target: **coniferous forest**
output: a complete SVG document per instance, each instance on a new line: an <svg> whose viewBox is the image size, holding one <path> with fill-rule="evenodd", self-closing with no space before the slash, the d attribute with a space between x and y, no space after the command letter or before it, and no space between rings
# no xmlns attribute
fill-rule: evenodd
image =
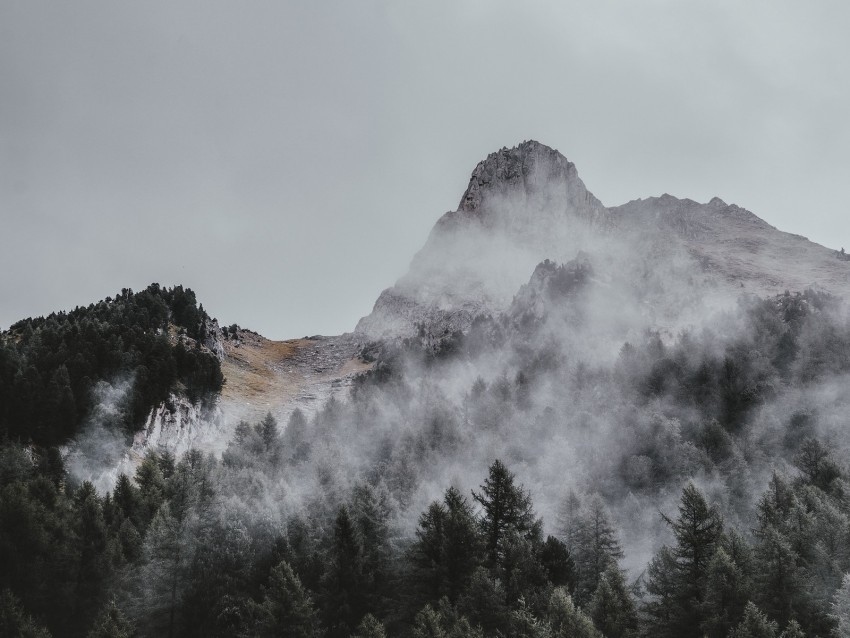
<svg viewBox="0 0 850 638"><path fill-rule="evenodd" d="M311 417L297 410L282 424L270 415L256 423L239 423L223 454L149 452L132 476L120 475L113 489L102 493L67 472L58 447L85 417L94 384L117 374L136 376L122 428L130 432L169 391L192 392L195 400L222 387L216 358L167 335L178 326L197 344L205 317L189 291L152 288L62 315L18 323L3 337L3 434L0 462L0 635L89 636L565 637L780 638L847 636L850 628L850 488L845 439L850 328L835 298L815 292L745 300L707 329L666 338L652 331L622 345L610 361L585 359L569 337L552 340L551 324L520 314L478 320L466 334L428 335L370 349L373 368L358 379L346 401L332 400ZM547 301L560 319L558 334L571 327L581 339L581 317L574 313L583 278L571 277Z"/></svg>

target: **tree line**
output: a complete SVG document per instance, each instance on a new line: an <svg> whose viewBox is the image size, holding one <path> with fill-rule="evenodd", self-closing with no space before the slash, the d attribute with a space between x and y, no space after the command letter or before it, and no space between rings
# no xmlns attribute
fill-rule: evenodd
<svg viewBox="0 0 850 638"><path fill-rule="evenodd" d="M127 379L132 385L112 425L131 432L139 427L154 407L167 399L170 392L179 389L195 401L220 390L223 382L220 365L216 357L201 347L209 317L198 304L194 292L181 286L166 288L153 284L139 293L125 288L117 295L86 307L18 321L0 336L0 435L46 447L64 443L75 435L98 401L98 387Z"/></svg>

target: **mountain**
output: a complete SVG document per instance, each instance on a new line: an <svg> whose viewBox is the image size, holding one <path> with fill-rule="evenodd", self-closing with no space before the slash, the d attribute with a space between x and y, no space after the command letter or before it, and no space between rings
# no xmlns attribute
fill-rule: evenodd
<svg viewBox="0 0 850 638"><path fill-rule="evenodd" d="M435 226L423 249L416 255L407 274L380 295L371 314L359 321L355 333L365 340L412 336L423 323L436 333L467 329L476 316L504 311L537 264L546 259L562 262L575 258L579 251L588 255L602 277L616 283L619 293L654 310L654 320L661 327L676 327L703 313L706 306L727 306L743 292L764 296L813 288L844 296L850 293L850 263L837 259L835 252L800 237L777 230L747 210L715 198L705 204L666 195L607 208L583 184L574 165L557 151L531 140L491 154L476 167L456 211L446 213Z"/></svg>
<svg viewBox="0 0 850 638"><path fill-rule="evenodd" d="M607 208L586 189L573 164L556 151L533 141L492 154L477 166L457 209L442 216L405 274L348 335L273 341L236 325L222 327L181 287L122 293L84 309L18 322L0 344L0 565L0 634L55 635L223 636L554 636L705 638L830 636L850 625L850 435L850 324L847 256L775 229L751 213L715 198L705 205L665 195Z"/></svg>

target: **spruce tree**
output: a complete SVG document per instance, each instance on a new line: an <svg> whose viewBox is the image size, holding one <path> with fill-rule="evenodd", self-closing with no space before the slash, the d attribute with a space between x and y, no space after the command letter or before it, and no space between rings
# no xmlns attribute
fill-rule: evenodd
<svg viewBox="0 0 850 638"><path fill-rule="evenodd" d="M777 622L770 620L754 603L750 602L746 606L743 619L729 634L729 638L776 638L778 631Z"/></svg>
<svg viewBox="0 0 850 638"><path fill-rule="evenodd" d="M730 630L741 621L747 603L752 595L751 584L741 569L732 559L723 547L718 547L708 567L705 583L705 593L702 609L704 619L702 626L707 638L726 638Z"/></svg>
<svg viewBox="0 0 850 638"><path fill-rule="evenodd" d="M263 587L263 601L258 607L258 635L264 638L274 638L278 636L290 636L294 638L316 638L321 635L318 626L317 614L311 598L290 566L286 561L281 561L270 573L268 585Z"/></svg>
<svg viewBox="0 0 850 638"><path fill-rule="evenodd" d="M559 587L554 589L549 599L547 610L547 619L552 630L552 638L604 638L594 625L591 619L575 606L569 594L565 588Z"/></svg>
<svg viewBox="0 0 850 638"><path fill-rule="evenodd" d="M334 525L332 543L328 557L328 566L322 583L324 618L331 637L347 637L366 613L363 586L363 549L357 530L346 507L342 507L338 512Z"/></svg>
<svg viewBox="0 0 850 638"><path fill-rule="evenodd" d="M577 569L576 599L581 603L587 602L597 588L601 575L612 565L616 566L623 553L614 527L611 522L607 508L599 495L593 495L579 514L575 522L572 534L574 559Z"/></svg>
<svg viewBox="0 0 850 638"><path fill-rule="evenodd" d="M87 638L133 638L135 632L132 625L117 606L112 599L100 612L95 619L94 624L92 628L87 635Z"/></svg>
<svg viewBox="0 0 850 638"><path fill-rule="evenodd" d="M540 534L541 522L536 517L530 495L520 486L515 485L515 476L497 459L490 467L488 476L482 485L480 493L472 492L474 500L480 504L483 510L480 520L481 529L484 540L484 547L489 564L494 567L499 564L504 555L504 541L513 533L527 537Z"/></svg>
<svg viewBox="0 0 850 638"><path fill-rule="evenodd" d="M597 628L603 633L606 638L634 638L637 634L637 616L633 601L625 583L624 575L615 564L611 564L599 580L597 588L587 608L588 613Z"/></svg>
<svg viewBox="0 0 850 638"><path fill-rule="evenodd" d="M386 638L386 633L383 624L370 613L368 613L362 620L355 631L351 636L351 638Z"/></svg>

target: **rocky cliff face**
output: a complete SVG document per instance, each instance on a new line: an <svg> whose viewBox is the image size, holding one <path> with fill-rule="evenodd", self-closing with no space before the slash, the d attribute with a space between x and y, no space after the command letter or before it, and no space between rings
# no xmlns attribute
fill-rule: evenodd
<svg viewBox="0 0 850 638"><path fill-rule="evenodd" d="M705 204L665 195L607 208L585 187L572 163L555 150L531 140L513 148L499 150L477 165L456 211L446 213L436 224L424 247L414 258L408 273L378 298L372 313L359 321L355 334L364 341L412 336L424 324L432 335L467 329L477 316L504 312L537 265L547 259L564 264L582 252L592 261L598 278L629 304L647 314L654 323L673 328L712 308L733 303L742 292L764 296L813 287L850 297L850 266L832 251L802 237L780 232L749 211L716 198Z"/></svg>

